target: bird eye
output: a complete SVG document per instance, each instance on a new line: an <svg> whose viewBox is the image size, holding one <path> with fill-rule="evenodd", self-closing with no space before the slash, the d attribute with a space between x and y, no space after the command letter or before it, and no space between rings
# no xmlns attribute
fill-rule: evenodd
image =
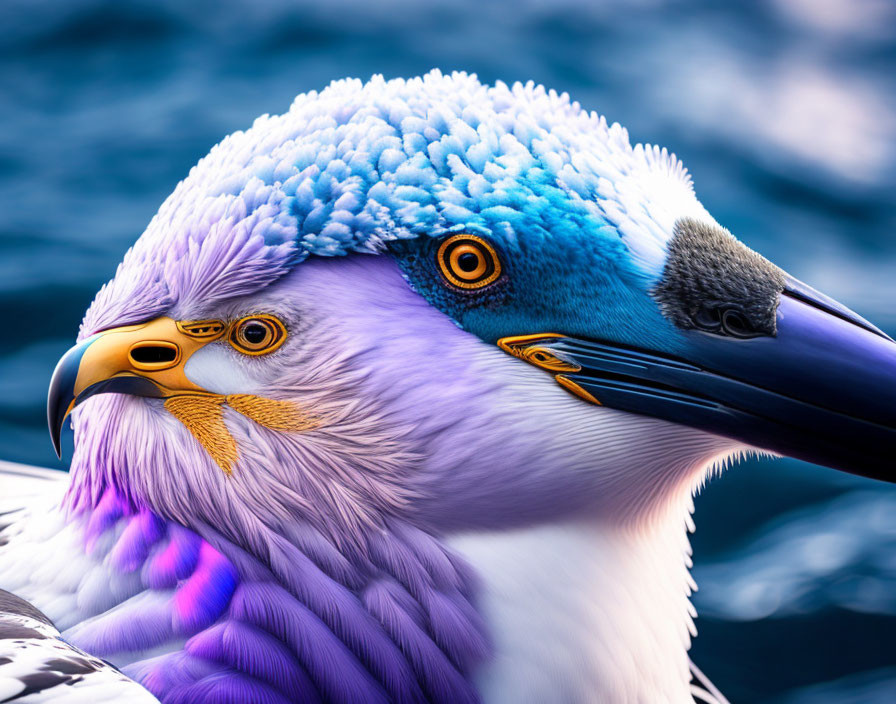
<svg viewBox="0 0 896 704"><path fill-rule="evenodd" d="M479 289L495 281L501 274L502 269L497 254L492 246L482 238L467 234L459 234L448 238L441 245L437 253L437 263L444 278L455 287L470 290Z"/></svg>
<svg viewBox="0 0 896 704"><path fill-rule="evenodd" d="M270 353L279 348L285 340L287 334L286 329L282 322L274 316L264 315L255 315L238 320L232 325L229 337L230 344L239 351L245 354L257 356Z"/></svg>

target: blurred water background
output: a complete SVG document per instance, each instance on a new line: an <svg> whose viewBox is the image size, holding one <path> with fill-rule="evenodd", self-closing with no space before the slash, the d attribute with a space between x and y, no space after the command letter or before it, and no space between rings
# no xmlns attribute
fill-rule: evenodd
<svg viewBox="0 0 896 704"><path fill-rule="evenodd" d="M286 111L294 95L344 76L410 76L435 68L474 70L483 81L535 79L628 126L633 139L667 145L683 159L707 208L740 238L804 280L844 302L896 335L896 3L889 0L640 0L520 0L501 2L385 0L274 0L195 2L180 0L5 0L0 7L0 283L0 458L56 467L43 419L45 391L54 363L73 341L83 310L176 183L224 134L248 126L259 113ZM734 702L873 704L896 702L896 492L894 488L788 460L741 465L711 485L697 501L695 560L699 635L693 657Z"/></svg>

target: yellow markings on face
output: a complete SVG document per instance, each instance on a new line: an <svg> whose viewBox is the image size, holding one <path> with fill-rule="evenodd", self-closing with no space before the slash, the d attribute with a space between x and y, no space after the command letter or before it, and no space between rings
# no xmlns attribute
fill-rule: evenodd
<svg viewBox="0 0 896 704"><path fill-rule="evenodd" d="M597 405L602 405L598 399L584 389L578 384L565 376L559 374L555 376L556 381L562 386L581 398Z"/></svg>
<svg viewBox="0 0 896 704"><path fill-rule="evenodd" d="M220 320L215 319L211 320L176 321L177 328L180 332L188 337L209 342L219 338L225 333L226 325Z"/></svg>
<svg viewBox="0 0 896 704"><path fill-rule="evenodd" d="M602 405L599 400L574 381L565 375L570 373L574 374L582 370L580 365L559 358L545 343L563 339L565 335L554 333L533 334L503 337L496 342L503 351L552 373L557 383L579 397L597 405Z"/></svg>
<svg viewBox="0 0 896 704"><path fill-rule="evenodd" d="M582 370L579 365L560 359L548 348L538 343L542 341L554 339L562 339L564 336L554 333L547 333L543 334L527 335L505 337L498 340L498 346L503 350L514 356L524 360L534 365L552 372L569 372L574 373Z"/></svg>
<svg viewBox="0 0 896 704"><path fill-rule="evenodd" d="M223 411L225 404L256 423L272 430L283 432L304 432L319 427L320 421L304 413L297 404L289 401L275 400L247 394L225 395L181 395L168 398L165 403L165 408L182 423L218 465L229 477L238 458L237 444L224 422Z"/></svg>
<svg viewBox="0 0 896 704"><path fill-rule="evenodd" d="M320 425L318 420L304 413L297 404L287 401L267 399L259 396L244 394L226 395L226 402L230 407L258 424L273 430L285 432L302 432L314 429Z"/></svg>
<svg viewBox="0 0 896 704"><path fill-rule="evenodd" d="M293 402L269 399L249 394L224 395L211 393L197 394L186 393L171 396L164 405L192 434L226 475L230 476L238 459L238 447L224 420L224 405L228 406L263 427L282 432L303 432L317 427L319 423L305 413ZM177 321L177 329L183 336L205 344L223 338L239 352L251 356L261 356L273 352L283 345L287 337L286 327L278 317L266 314L253 314L229 323L219 320Z"/></svg>
<svg viewBox="0 0 896 704"><path fill-rule="evenodd" d="M229 477L232 473L232 467L238 459L236 442L224 423L223 416L224 396L205 396L183 395L170 397L165 402L165 408L183 424L208 453L215 462Z"/></svg>

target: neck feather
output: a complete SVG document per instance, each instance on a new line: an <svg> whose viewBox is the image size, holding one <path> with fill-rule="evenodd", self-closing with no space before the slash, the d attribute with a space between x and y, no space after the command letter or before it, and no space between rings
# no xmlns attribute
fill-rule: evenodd
<svg viewBox="0 0 896 704"><path fill-rule="evenodd" d="M586 519L503 532L457 534L448 543L471 563L482 582L481 606L494 646L494 657L477 672L477 682L485 702L604 701L691 703L687 650L695 632L689 598L693 584L689 574L690 552L685 525L690 525L691 497L689 491L679 492L666 510L639 524Z"/></svg>
<svg viewBox="0 0 896 704"><path fill-rule="evenodd" d="M147 642L152 633L141 619L119 617L130 609L112 609L82 624L73 624L68 636L83 647L119 665L165 701L218 675L255 688L274 647L288 672L307 673L312 687L334 701L350 700L361 692L365 701L476 702L477 696L471 672L487 655L485 628L473 603L474 581L470 570L432 536L404 521L390 520L364 536L363 544L338 545L307 522L295 521L276 533L257 523L253 528L259 533L241 545L205 524L193 525L186 538L184 528L139 509L110 489L92 511L71 516L83 529L88 551L105 544L111 556L128 556L111 562L144 581L141 602L151 601L155 610L172 611L177 633L164 633L164 642ZM190 573L177 583L154 578L160 569L188 547L193 554ZM264 684L283 689L276 672Z"/></svg>

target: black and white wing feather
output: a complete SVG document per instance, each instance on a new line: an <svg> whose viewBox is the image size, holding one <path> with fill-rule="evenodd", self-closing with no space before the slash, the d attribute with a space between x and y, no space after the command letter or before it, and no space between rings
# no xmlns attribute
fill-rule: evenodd
<svg viewBox="0 0 896 704"><path fill-rule="evenodd" d="M141 686L129 679L110 664L88 655L64 641L55 627L43 614L27 602L7 592L0 590L0 703L31 704L112 704L116 702L139 704L158 704L157 699Z"/></svg>

